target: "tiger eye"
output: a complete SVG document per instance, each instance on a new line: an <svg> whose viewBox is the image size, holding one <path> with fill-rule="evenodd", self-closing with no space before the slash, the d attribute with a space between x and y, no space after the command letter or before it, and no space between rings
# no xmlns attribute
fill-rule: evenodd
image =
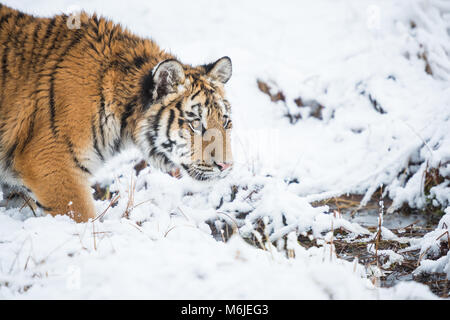
<svg viewBox="0 0 450 320"><path fill-rule="evenodd" d="M193 128L198 129L200 125L200 120L194 120L192 123Z"/></svg>

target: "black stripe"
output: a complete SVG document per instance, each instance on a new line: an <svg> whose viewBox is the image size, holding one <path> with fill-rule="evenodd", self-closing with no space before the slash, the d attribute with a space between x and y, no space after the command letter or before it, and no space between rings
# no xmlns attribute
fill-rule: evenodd
<svg viewBox="0 0 450 320"><path fill-rule="evenodd" d="M50 79L49 96L50 119L50 126L55 137L57 134L57 127L55 121L56 110L55 106L55 102L54 83L54 79L55 75L53 74L52 74Z"/></svg>
<svg viewBox="0 0 450 320"><path fill-rule="evenodd" d="M143 111L146 111L152 104L153 96L152 98L152 93L154 88L154 84L152 74L153 73L149 72L142 79L141 88L141 99L142 103Z"/></svg>
<svg viewBox="0 0 450 320"><path fill-rule="evenodd" d="M103 148L104 146L105 148L105 139L104 130L103 126L106 125L105 101L105 99L103 91L103 81L106 70L107 69L104 69L99 72L98 89L100 98L99 105L98 119L99 125L99 129Z"/></svg>
<svg viewBox="0 0 450 320"><path fill-rule="evenodd" d="M56 71L54 67L50 75L49 84L49 105L51 118L50 120L50 124L53 134L56 135L57 133L54 117L55 117L55 98L54 83ZM41 61L42 65L45 65L49 56L54 50L62 27L59 25L55 36L53 39L52 43ZM56 22L56 18L53 18L48 26L45 34L43 39L41 43L41 48L45 44L46 40L48 40L55 26ZM42 71L42 67L40 71ZM41 77L43 76L41 73Z"/></svg>
<svg viewBox="0 0 450 320"><path fill-rule="evenodd" d="M1 97L1 101L3 101L6 79L8 72L8 56L10 49L9 45L11 45L10 42L12 32L9 32L7 38L6 42L6 47L3 52L2 59L2 86ZM14 16L14 22L12 23L14 27L18 18L18 16Z"/></svg>
<svg viewBox="0 0 450 320"><path fill-rule="evenodd" d="M41 202L35 201L36 205L40 208L46 211L48 211L48 212L53 210L52 208L48 207L45 206L40 203Z"/></svg>
<svg viewBox="0 0 450 320"><path fill-rule="evenodd" d="M106 122L105 105L105 100L103 94L103 93L101 90L100 97L100 109L98 114L99 122L99 126L102 143L103 147L105 146L105 139L104 130L103 126L108 124ZM105 119L105 121L102 122L102 119Z"/></svg>
<svg viewBox="0 0 450 320"><path fill-rule="evenodd" d="M191 100L193 100L202 90L201 89L198 91L193 95L192 94Z"/></svg>
<svg viewBox="0 0 450 320"><path fill-rule="evenodd" d="M158 131L160 119L165 108L164 106L161 106L154 118L152 120L152 129L154 130L149 130L147 134L147 138L151 147L153 148L157 148L155 146L155 138L158 134ZM153 149L150 152L150 156L154 155L153 154Z"/></svg>
<svg viewBox="0 0 450 320"><path fill-rule="evenodd" d="M3 98L4 89L6 81L6 79L8 71L8 62L7 60L10 49L8 45L4 50L3 52L2 59L2 96ZM9 36L7 42L8 43L9 41Z"/></svg>
<svg viewBox="0 0 450 320"><path fill-rule="evenodd" d="M4 23L7 22L12 15L13 14L9 13L5 15L0 18L0 29L2 28Z"/></svg>
<svg viewBox="0 0 450 320"><path fill-rule="evenodd" d="M83 33L82 29L78 29L75 31L70 31L72 37L72 41L70 43L66 48L60 55L58 58L57 63L55 66L55 69L58 68L59 64L64 60L64 58L74 46L80 42Z"/></svg>
<svg viewBox="0 0 450 320"><path fill-rule="evenodd" d="M29 25L30 21L28 16L21 12L17 15L16 27L14 33L14 52L16 62L18 57L20 57L20 63L15 62L14 64L17 68L20 75L22 75L23 69L25 65L25 55L26 51L25 47L28 39L29 32L24 32L24 29Z"/></svg>
<svg viewBox="0 0 450 320"><path fill-rule="evenodd" d="M48 23L47 29L41 42L41 47L44 48L45 43L52 34L53 29L55 26L56 22L56 18L55 17L51 19L49 25Z"/></svg>
<svg viewBox="0 0 450 320"><path fill-rule="evenodd" d="M136 44L138 41L139 40L135 38L122 32L120 34L120 31L117 35L117 39L120 41L127 41L133 43L131 44Z"/></svg>
<svg viewBox="0 0 450 320"><path fill-rule="evenodd" d="M96 131L95 126L95 121L93 117L91 125L93 138L93 145L96 152L99 157L103 162L104 160L104 158L100 150L99 149L98 144Z"/></svg>
<svg viewBox="0 0 450 320"><path fill-rule="evenodd" d="M209 94L211 93L209 92L207 92L206 97L205 104L204 104L207 108L208 106L207 110L209 113L210 109L209 107L210 105L211 98Z"/></svg>
<svg viewBox="0 0 450 320"><path fill-rule="evenodd" d="M72 159L77 167L81 170L89 174L91 174L91 172L85 167L80 163L74 151L72 142L70 141L68 137L65 137L65 140L68 147L70 154L71 152Z"/></svg>
<svg viewBox="0 0 450 320"><path fill-rule="evenodd" d="M28 144L30 142L33 135L34 128L37 111L37 100L35 104L34 110L31 116L31 120L29 126L27 134L27 137L22 145L20 152L21 153L23 153L24 150Z"/></svg>
<svg viewBox="0 0 450 320"><path fill-rule="evenodd" d="M180 132L180 138L181 136L181 130L183 125L185 121L183 117L183 112L181 106L181 100L176 104L176 108L178 112L178 117L177 121Z"/></svg>
<svg viewBox="0 0 450 320"><path fill-rule="evenodd" d="M113 145L113 150L112 154L117 153L120 151L122 144L122 140L119 138L118 138L114 140Z"/></svg>
<svg viewBox="0 0 450 320"><path fill-rule="evenodd" d="M96 55L100 55L100 54L97 49L95 45L91 42L88 42L88 44L93 51L94 51ZM96 59L96 57L95 57L91 55L90 55L92 58Z"/></svg>
<svg viewBox="0 0 450 320"><path fill-rule="evenodd" d="M157 153L157 147L152 147L149 153L150 158L151 157L154 157Z"/></svg>
<svg viewBox="0 0 450 320"><path fill-rule="evenodd" d="M56 19L57 18L52 18L47 26L47 28L44 34L44 37L39 42L40 46L39 46L41 53L47 48L46 43L46 42L50 37L52 34L53 28L55 27ZM39 53L36 57L36 62L34 63L41 65L41 64L45 64L45 59L46 59L45 55L39 55ZM40 61L41 59L39 58L43 58L44 61ZM48 54L48 50L46 50L46 54Z"/></svg>
<svg viewBox="0 0 450 320"><path fill-rule="evenodd" d="M137 97L133 97L131 101L127 104L121 118L121 124L120 135L123 137L125 130L127 126L127 119L133 114L135 109L136 109Z"/></svg>
<svg viewBox="0 0 450 320"><path fill-rule="evenodd" d="M91 172L85 167L81 164L80 163L76 157L77 156L73 156L73 160L78 168L84 172L89 174L90 176L91 174Z"/></svg>
<svg viewBox="0 0 450 320"><path fill-rule="evenodd" d="M98 18L96 14L94 14L92 18L93 18L92 20L94 21L95 25L93 23L93 27L96 28L97 34L98 32L99 21Z"/></svg>
<svg viewBox="0 0 450 320"><path fill-rule="evenodd" d="M161 119L162 114L165 109L164 105L163 107L162 105L159 110L155 116L155 118L153 120L153 130L155 134L157 134L159 126L159 123Z"/></svg>
<svg viewBox="0 0 450 320"><path fill-rule="evenodd" d="M30 59L29 57L30 62L29 63L27 72L31 71L30 70L32 66L34 71L36 70L36 63L33 63L35 57L34 56L34 52L36 44L38 40L38 34L41 29L41 23L39 20L37 24L35 27L34 32L33 30L32 47L30 53ZM36 57L38 56L37 54ZM28 77L28 73L27 74Z"/></svg>
<svg viewBox="0 0 450 320"><path fill-rule="evenodd" d="M146 61L146 57L139 56L134 58L133 63L137 69L139 69L144 65Z"/></svg>
<svg viewBox="0 0 450 320"><path fill-rule="evenodd" d="M111 47L111 43L114 37L114 33L116 32L116 27L114 26L113 25L109 31L108 42L108 47ZM106 32L105 33L106 35Z"/></svg>
<svg viewBox="0 0 450 320"><path fill-rule="evenodd" d="M31 119L28 130L27 137L24 142L20 151L22 153L31 140L33 136L34 129L36 116L38 109L39 99L36 97L39 92L44 91L44 89L38 89L39 85L39 81L36 81L35 88L34 92L32 93L31 97L35 97L35 103L33 112L31 116ZM39 31L41 30L41 21L37 21L33 31L32 45L29 58L29 62L28 66L26 70L26 77L27 79L32 67L35 72L36 70L37 63L33 63L34 58L34 52L38 38ZM40 55L36 54L36 58ZM42 71L42 65L41 68Z"/></svg>
<svg viewBox="0 0 450 320"><path fill-rule="evenodd" d="M55 104L55 99L54 84L56 73L59 68L59 64L64 60L64 58L67 54L74 46L80 42L80 32L77 32L82 29L77 29L72 40L61 55L60 55L58 60L53 69L52 73L50 77L49 96L50 121L50 125L53 133L55 136L58 134L56 125L55 120L56 113Z"/></svg>
<svg viewBox="0 0 450 320"><path fill-rule="evenodd" d="M168 141L163 143L160 145L168 151L168 152L172 152L173 146L175 143L175 142L170 140Z"/></svg>
<svg viewBox="0 0 450 320"><path fill-rule="evenodd" d="M21 55L21 61L19 66L19 70L21 74L22 74L26 67L26 49L23 49L21 52L20 57ZM21 41L23 45L24 48L27 44L29 36L29 32L26 32L25 35L24 39Z"/></svg>
<svg viewBox="0 0 450 320"><path fill-rule="evenodd" d="M166 133L167 138L170 140L170 130L171 126L174 121L175 117L175 114L173 109L171 109L170 112L167 126Z"/></svg>
<svg viewBox="0 0 450 320"><path fill-rule="evenodd" d="M15 25L14 23L14 28L12 33L14 37L13 41L10 42L14 42L14 48L17 49L23 48L24 41L21 41L19 40L20 36L23 34L23 28L28 24L24 23L20 23L22 22L20 20L24 18L26 16L22 13L19 13L16 18ZM21 42L19 43L18 44L19 41ZM19 45L19 44L20 44L20 48Z"/></svg>
<svg viewBox="0 0 450 320"><path fill-rule="evenodd" d="M4 158L5 163L5 167L10 170L13 162L14 153L17 147L18 143L16 141L7 151L5 155L5 160Z"/></svg>
<svg viewBox="0 0 450 320"><path fill-rule="evenodd" d="M41 63L46 63L48 58L51 54L55 52L56 45L62 43L62 39L59 39L62 30L63 32L66 27L67 26L63 23L65 22L63 20L58 26L56 31L51 33L55 34L54 38L51 41L51 45L45 47L48 47L48 49L46 53L43 58L43 62ZM45 36L44 38L43 42L45 40Z"/></svg>
<svg viewBox="0 0 450 320"><path fill-rule="evenodd" d="M195 119L198 118L197 114L187 111L189 112L186 112L187 117Z"/></svg>
<svg viewBox="0 0 450 320"><path fill-rule="evenodd" d="M180 113L180 115L183 113L182 108L182 100L181 100L176 103L176 107Z"/></svg>

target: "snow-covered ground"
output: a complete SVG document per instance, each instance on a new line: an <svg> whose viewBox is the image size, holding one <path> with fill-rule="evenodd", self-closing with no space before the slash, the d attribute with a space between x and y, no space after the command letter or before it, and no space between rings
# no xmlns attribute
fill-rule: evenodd
<svg viewBox="0 0 450 320"><path fill-rule="evenodd" d="M359 224L331 214L328 207L312 207L310 202L348 193L366 194L365 202L380 185L394 201L386 214L391 214L405 202L414 207L424 207L423 180L425 169L441 166L440 175L450 176L450 3L442 0L366 1L361 0L273 1L148 1L81 1L21 0L4 2L8 5L38 15L50 15L78 8L101 14L123 24L138 35L151 37L186 63L203 64L228 54L233 62L233 75L226 90L233 107L233 143L235 166L231 176L214 184L197 184L187 178L177 179L147 167L137 177L133 166L142 159L139 152L133 149L112 160L93 182L101 182L120 194L117 206L108 209L109 201L97 201L98 214L106 211L102 222L77 224L66 217L34 216L25 210L0 210L0 298L140 298L257 299L261 298L376 299L434 298L428 287L414 282L403 282L390 289L378 288L368 268L360 263L338 259L330 248L330 230L341 227L354 235L374 236ZM450 224L449 208L437 229L414 243L412 248L421 248L424 258L417 272L433 270L450 274L450 253L436 261L425 258L437 254L440 241L448 241L443 234ZM432 204L449 207L450 193L449 179L430 190ZM257 78L283 90L287 102L273 103L256 85ZM321 121L309 115L309 107L299 109L293 101L300 96L303 101L314 100L324 106ZM214 238L207 222L212 222L217 229L238 224L231 240L225 243ZM306 249L296 241L296 235L306 232L323 242L323 246ZM243 241L253 234L267 249L257 249ZM267 234L259 240L253 223L260 218ZM294 125L283 115L287 112L303 115ZM128 218L122 218L127 206L132 208Z"/></svg>

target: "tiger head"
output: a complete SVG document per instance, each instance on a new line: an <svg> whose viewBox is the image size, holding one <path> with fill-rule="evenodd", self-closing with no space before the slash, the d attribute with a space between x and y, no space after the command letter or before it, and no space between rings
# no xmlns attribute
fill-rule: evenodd
<svg viewBox="0 0 450 320"><path fill-rule="evenodd" d="M225 97L224 84L230 79L232 71L231 59L224 57L214 63L196 67L186 66L173 59L163 61L153 69L151 78L147 79L151 103L137 126L137 136L138 144L149 159L151 164L167 170L178 168L182 173L187 174L196 180L205 181L223 177L229 172L232 166L232 158L230 140L230 133L232 125L230 104Z"/></svg>

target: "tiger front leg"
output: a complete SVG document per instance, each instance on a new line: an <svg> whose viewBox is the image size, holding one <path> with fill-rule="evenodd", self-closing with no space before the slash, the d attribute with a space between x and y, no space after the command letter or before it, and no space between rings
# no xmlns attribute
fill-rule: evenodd
<svg viewBox="0 0 450 320"><path fill-rule="evenodd" d="M95 210L91 190L89 186L88 178L85 173L71 163L70 159L57 161L53 159L49 159L45 162L38 159L29 160L24 162L30 165L24 165L21 174L25 186L30 189L36 198L38 205L44 209L46 213L53 215L65 214L68 215L77 222L85 222L95 217Z"/></svg>
<svg viewBox="0 0 450 320"><path fill-rule="evenodd" d="M45 212L54 215L64 214L68 215L77 222L86 222L90 219L95 217L95 211L91 191L87 182L84 178L72 173L64 172L57 172L26 183L36 197L39 206L43 208Z"/></svg>

